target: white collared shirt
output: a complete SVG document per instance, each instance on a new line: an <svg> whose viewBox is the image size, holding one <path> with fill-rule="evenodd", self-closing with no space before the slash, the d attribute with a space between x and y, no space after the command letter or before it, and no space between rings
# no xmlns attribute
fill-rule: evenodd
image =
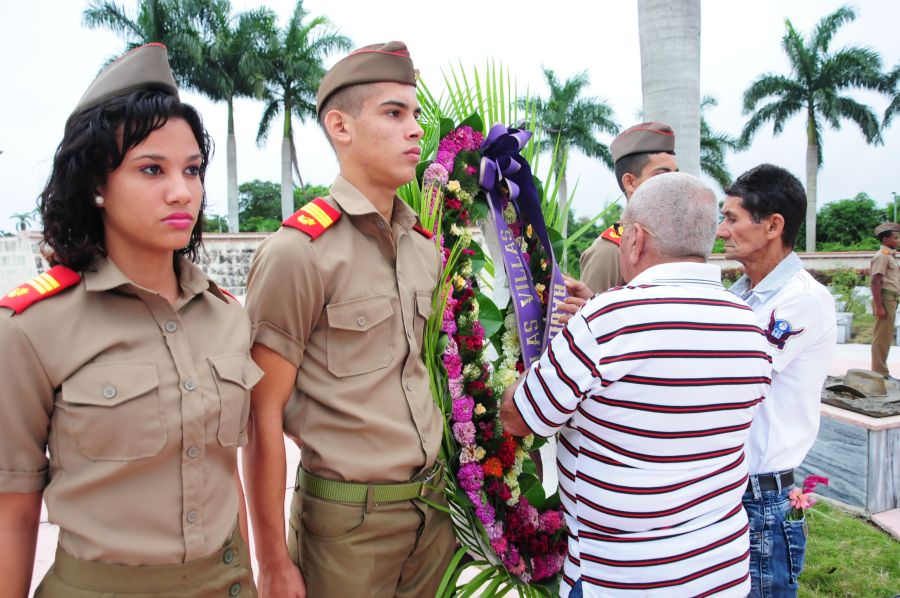
<svg viewBox="0 0 900 598"><path fill-rule="evenodd" d="M745 300L757 316L760 326L766 331L772 358L772 384L768 399L762 403L755 416L747 446L751 474L779 472L799 466L814 443L819 429L821 390L836 343L836 313L834 299L827 289L804 270L800 258L793 251L751 290L747 290L750 282L745 274L729 289Z"/></svg>

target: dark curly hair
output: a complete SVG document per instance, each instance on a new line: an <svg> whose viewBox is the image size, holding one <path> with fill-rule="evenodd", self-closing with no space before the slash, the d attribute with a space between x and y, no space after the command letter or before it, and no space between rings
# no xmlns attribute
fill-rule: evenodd
<svg viewBox="0 0 900 598"><path fill-rule="evenodd" d="M38 202L43 224L43 247L50 265L62 265L80 272L106 254L102 217L93 200L98 188L104 184L109 173L119 167L128 151L140 144L154 131L162 127L171 118L182 118L190 127L201 151L200 180L205 183L206 169L212 154L213 146L197 110L170 94L156 90L139 90L109 99L100 104L72 114L66 122L63 139L56 151L50 176ZM199 215L187 246L177 252L195 261L201 246L206 197L204 188Z"/></svg>

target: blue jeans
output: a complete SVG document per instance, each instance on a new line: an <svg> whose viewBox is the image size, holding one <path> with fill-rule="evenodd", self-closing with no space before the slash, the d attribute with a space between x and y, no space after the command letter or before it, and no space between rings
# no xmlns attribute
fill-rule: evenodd
<svg viewBox="0 0 900 598"><path fill-rule="evenodd" d="M790 522L786 518L791 508L788 499L789 487L781 490L760 490L756 478L751 476L752 489L745 492L742 501L749 519L750 529L750 552L751 598L772 598L795 597L799 587L798 578L803 569L806 545L807 528L805 519Z"/></svg>
<svg viewBox="0 0 900 598"><path fill-rule="evenodd" d="M568 598L583 598L582 582L579 578L570 591Z"/></svg>

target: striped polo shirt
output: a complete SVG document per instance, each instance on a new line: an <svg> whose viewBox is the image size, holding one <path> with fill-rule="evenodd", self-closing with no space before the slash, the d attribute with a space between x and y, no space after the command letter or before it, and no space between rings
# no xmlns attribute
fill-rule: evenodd
<svg viewBox="0 0 900 598"><path fill-rule="evenodd" d="M628 284L594 297L573 317L531 369L514 396L517 407L531 430L544 438L560 431L558 457L560 492L570 532L561 596L567 596L572 584L581 577L586 596L651 596L745 595L750 591L748 520L740 502L749 477L744 446L756 407L766 396L770 382L771 361L764 336L750 307L722 287L718 265L681 262L650 267Z"/></svg>

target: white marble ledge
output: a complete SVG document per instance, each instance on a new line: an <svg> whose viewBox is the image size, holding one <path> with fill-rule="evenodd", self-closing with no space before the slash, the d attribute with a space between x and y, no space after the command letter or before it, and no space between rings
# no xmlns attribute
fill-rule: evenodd
<svg viewBox="0 0 900 598"><path fill-rule="evenodd" d="M900 415L878 418L858 413L823 403L821 406L821 414L826 417L870 430L876 431L900 428Z"/></svg>

